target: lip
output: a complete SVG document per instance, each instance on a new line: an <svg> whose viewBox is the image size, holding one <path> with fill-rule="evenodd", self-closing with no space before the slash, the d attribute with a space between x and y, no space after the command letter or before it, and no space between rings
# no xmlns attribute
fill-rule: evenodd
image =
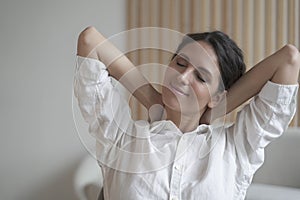
<svg viewBox="0 0 300 200"><path fill-rule="evenodd" d="M179 88L175 87L171 82L170 84L172 91L173 91L178 94L184 96L188 96L188 94L183 91Z"/></svg>

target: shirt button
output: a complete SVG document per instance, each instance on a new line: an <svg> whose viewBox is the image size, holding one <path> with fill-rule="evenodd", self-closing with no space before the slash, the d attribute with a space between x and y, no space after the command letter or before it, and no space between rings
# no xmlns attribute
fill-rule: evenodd
<svg viewBox="0 0 300 200"><path fill-rule="evenodd" d="M182 167L180 166L182 165L175 165L175 169L180 171Z"/></svg>

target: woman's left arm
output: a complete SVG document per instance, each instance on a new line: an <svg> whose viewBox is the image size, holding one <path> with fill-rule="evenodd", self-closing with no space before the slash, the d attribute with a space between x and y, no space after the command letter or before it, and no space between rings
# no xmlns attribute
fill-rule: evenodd
<svg viewBox="0 0 300 200"><path fill-rule="evenodd" d="M296 106L298 85L297 86L300 64L300 55L298 49L291 45L287 45L282 48L256 65L237 81L234 85L228 92L227 100L228 112L248 99L255 95L253 99L239 111L236 117L235 123L230 126L226 129L227 140L233 144L233 148L237 156L237 161L242 167L242 174L240 178L243 183L245 189L251 182L254 172L264 163L264 150L267 145L274 140L282 135L282 133L286 130L294 115L296 110Z"/></svg>
<svg viewBox="0 0 300 200"><path fill-rule="evenodd" d="M287 45L282 48L256 65L252 68L233 85L229 90L227 94L227 114L233 110L246 101L255 95L258 94L267 81L271 81L278 84L290 85L298 83L298 79L300 66L300 54L297 48L292 45Z"/></svg>
<svg viewBox="0 0 300 200"><path fill-rule="evenodd" d="M300 66L300 54L298 50L295 46L291 45L286 45L280 49L276 52L263 60L257 64L248 71L229 89L226 95L226 114L229 113L252 97L258 94L266 83L269 81L279 84L289 85L298 83L298 79ZM220 113L216 113L212 118L210 109L208 109L201 118L200 123L210 124L211 122L220 117L222 117Z"/></svg>

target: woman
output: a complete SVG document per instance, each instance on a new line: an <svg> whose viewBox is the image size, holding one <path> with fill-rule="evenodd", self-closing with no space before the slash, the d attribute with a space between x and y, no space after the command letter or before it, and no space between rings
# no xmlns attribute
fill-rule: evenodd
<svg viewBox="0 0 300 200"><path fill-rule="evenodd" d="M291 45L287 45L255 66L244 75L245 67L241 51L230 38L221 32L214 32L198 34L191 34L183 39L172 59L166 72L164 80L162 94L158 93L135 69L132 63L115 48L93 27L88 27L79 35L77 54L77 71L74 88L83 117L89 124L89 131L97 140L97 157L104 176L104 199L181 199L185 200L196 199L244 199L248 187L256 170L262 165L264 158L264 147L275 138L280 136L287 127L295 112L296 104L297 83L300 64L300 56L298 50ZM160 119L155 115L151 123L131 120L129 114L129 109L126 103L118 100L119 95L112 85L110 75L121 81L121 77L126 74L130 74L122 83L149 109L156 104L164 105L164 119ZM240 111L233 125L215 127L207 124L211 111L226 101L226 112L228 113L253 96L254 100ZM137 90L133 89L132 77L142 86ZM213 118L221 116L218 112ZM97 46L100 42L104 45Z"/></svg>

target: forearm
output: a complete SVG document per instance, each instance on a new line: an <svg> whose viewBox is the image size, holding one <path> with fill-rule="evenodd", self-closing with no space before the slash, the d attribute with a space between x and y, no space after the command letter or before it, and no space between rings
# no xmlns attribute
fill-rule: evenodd
<svg viewBox="0 0 300 200"><path fill-rule="evenodd" d="M233 110L240 105L255 95L258 94L267 81L271 81L280 84L297 84L298 80L299 71L300 63L300 58L299 51L294 47L290 45L286 45L286 46L282 48L256 65L237 81L229 90L227 94L227 114Z"/></svg>
<svg viewBox="0 0 300 200"><path fill-rule="evenodd" d="M162 104L160 95L152 86L148 81L140 72L136 66L121 52L112 44L107 40L103 44L98 46L97 51L102 62L108 66L108 70L111 76L112 76L124 85L139 101L141 103L148 109L154 104Z"/></svg>

